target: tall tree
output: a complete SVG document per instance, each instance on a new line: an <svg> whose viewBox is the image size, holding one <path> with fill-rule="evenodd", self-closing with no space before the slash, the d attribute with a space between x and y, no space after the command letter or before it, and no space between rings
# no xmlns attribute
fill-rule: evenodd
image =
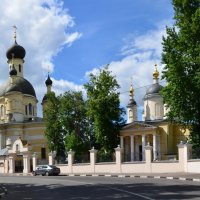
<svg viewBox="0 0 200 200"><path fill-rule="evenodd" d="M87 92L88 102L88 115L92 121L94 126L94 131L96 143L98 144L98 147L108 151L116 147L118 143L118 137L117 137L119 133L120 125L123 121L122 116L123 110L120 106L119 93L116 91L120 88L114 76L113 77L108 69L108 65L106 67L100 70L98 74L90 74L90 79L88 83L84 85Z"/></svg>
<svg viewBox="0 0 200 200"><path fill-rule="evenodd" d="M56 160L59 161L61 157L63 157L64 156L65 148L63 140L62 127L61 121L60 118L60 98L58 97L56 97L55 93L51 92L47 94L47 98L48 100L44 110L44 118L46 125L46 129L45 134L47 139L49 151L56 151Z"/></svg>
<svg viewBox="0 0 200 200"><path fill-rule="evenodd" d="M90 135L89 122L87 118L86 111L87 111L85 99L84 101L82 92L69 91L64 93L61 97L60 116L63 132L66 138L65 140L66 144L67 150L71 149L76 150L77 153L84 149L85 147L90 148L86 145L89 145Z"/></svg>
<svg viewBox="0 0 200 200"><path fill-rule="evenodd" d="M200 145L200 84L200 0L173 0L174 14L174 18L175 22L173 27L167 27L166 32L167 32L167 36L163 38L163 48L162 61L165 65L162 78L165 78L168 83L162 92L164 97L164 101L169 109L168 117L173 120L174 119L180 123L184 125L189 125L191 132L192 140L197 146Z"/></svg>

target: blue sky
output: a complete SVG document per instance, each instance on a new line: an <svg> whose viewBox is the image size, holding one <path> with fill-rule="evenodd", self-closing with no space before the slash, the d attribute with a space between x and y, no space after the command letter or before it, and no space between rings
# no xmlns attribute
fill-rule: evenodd
<svg viewBox="0 0 200 200"><path fill-rule="evenodd" d="M140 113L142 112L143 103L142 98L144 97L146 89L144 86L152 83L152 73L154 69L154 64L157 63L159 71L162 71L161 57L162 47L161 43L165 30L166 25L172 25L173 11L171 1L167 0L100 0L96 1L92 0L67 0L63 1L59 0L12 0L14 1L1 0L0 5L0 55L2 59L0 61L0 83L3 83L8 77L8 72L7 61L5 55L6 50L13 44L13 25L17 25L17 42L26 49L26 54L24 66L24 72L25 76L34 86L39 101L38 106L39 111L37 115L41 116L41 100L46 92L46 88L44 83L49 69L53 82L53 90L58 94L68 90L83 90L82 85L89 80L87 78L89 73L98 71L98 69L107 64L110 64L110 69L116 77L121 87L120 92L121 105L126 107L129 97L128 92L132 78L135 91L135 98L137 102Z"/></svg>
<svg viewBox="0 0 200 200"><path fill-rule="evenodd" d="M84 80L83 79L85 72L92 69L92 68L101 66L116 60L122 59L121 50L124 45L126 40L130 37L135 37L144 34L150 30L156 29L157 24L162 23L162 21L168 20L172 18L172 7L169 0L155 0L152 5L152 0L141 0L137 1L131 0L102 0L98 1L90 0L82 1L84 0L68 0L64 2L64 7L68 9L68 13L74 18L75 26L70 29L70 31L77 31L83 34L81 38L75 42L70 48L64 48L62 52L54 59L55 65L58 66L53 74L60 78L62 78L64 74L68 80L75 81L80 84L82 84ZM65 67L64 71L61 70Z"/></svg>

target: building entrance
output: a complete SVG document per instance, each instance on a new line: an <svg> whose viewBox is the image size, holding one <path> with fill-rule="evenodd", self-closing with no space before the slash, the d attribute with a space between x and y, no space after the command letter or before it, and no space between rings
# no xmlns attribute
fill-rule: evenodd
<svg viewBox="0 0 200 200"><path fill-rule="evenodd" d="M23 173L23 156L22 155L18 155L15 160L15 172L18 173Z"/></svg>

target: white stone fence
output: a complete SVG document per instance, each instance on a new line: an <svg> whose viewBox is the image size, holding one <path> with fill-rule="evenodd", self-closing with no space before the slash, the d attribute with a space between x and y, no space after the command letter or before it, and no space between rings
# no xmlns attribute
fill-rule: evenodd
<svg viewBox="0 0 200 200"><path fill-rule="evenodd" d="M145 148L145 161L129 162L122 162L122 157L123 149L119 147L115 148L116 162L96 163L97 150L93 149L90 150L90 163L84 163L74 164L74 157L75 151L68 151L68 164L61 164L57 165L61 170L61 174L108 174L119 173L123 174L130 173L170 173L183 172L200 173L200 160L190 160L192 153L192 145L188 144L184 144L180 143L178 146L178 154L179 160L169 161L152 161L152 146L147 145ZM54 156L51 152L49 155L49 164L54 164Z"/></svg>

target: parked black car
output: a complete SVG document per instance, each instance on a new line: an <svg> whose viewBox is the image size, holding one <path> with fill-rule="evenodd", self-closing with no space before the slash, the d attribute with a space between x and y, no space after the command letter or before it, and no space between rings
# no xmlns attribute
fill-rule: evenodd
<svg viewBox="0 0 200 200"><path fill-rule="evenodd" d="M45 176L54 175L59 175L60 173L60 168L57 167L53 165L38 165L34 171L32 172L34 176L39 175L43 175L41 176L47 175Z"/></svg>

